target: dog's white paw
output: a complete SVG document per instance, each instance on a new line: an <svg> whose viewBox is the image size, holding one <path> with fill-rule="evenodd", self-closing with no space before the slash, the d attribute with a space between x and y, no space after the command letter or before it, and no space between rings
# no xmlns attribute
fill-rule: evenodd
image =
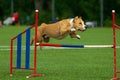
<svg viewBox="0 0 120 80"><path fill-rule="evenodd" d="M71 28L71 31L76 31L76 29L75 28Z"/></svg>
<svg viewBox="0 0 120 80"><path fill-rule="evenodd" d="M76 36L79 40L81 38L80 35L76 35Z"/></svg>

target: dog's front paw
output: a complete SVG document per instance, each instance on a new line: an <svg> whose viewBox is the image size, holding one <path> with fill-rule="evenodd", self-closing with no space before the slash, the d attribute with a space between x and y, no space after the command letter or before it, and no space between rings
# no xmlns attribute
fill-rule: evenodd
<svg viewBox="0 0 120 80"><path fill-rule="evenodd" d="M76 30L75 28L71 28L72 33L73 31L77 31Z"/></svg>
<svg viewBox="0 0 120 80"><path fill-rule="evenodd" d="M77 39L80 39L80 35L76 35Z"/></svg>

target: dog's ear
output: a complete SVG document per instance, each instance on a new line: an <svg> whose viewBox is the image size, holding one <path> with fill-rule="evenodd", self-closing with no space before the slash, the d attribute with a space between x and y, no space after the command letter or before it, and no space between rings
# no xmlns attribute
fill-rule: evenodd
<svg viewBox="0 0 120 80"><path fill-rule="evenodd" d="M78 16L77 16L73 19L78 19Z"/></svg>
<svg viewBox="0 0 120 80"><path fill-rule="evenodd" d="M74 22L76 22L74 21L78 19L78 16L76 16L73 21Z"/></svg>

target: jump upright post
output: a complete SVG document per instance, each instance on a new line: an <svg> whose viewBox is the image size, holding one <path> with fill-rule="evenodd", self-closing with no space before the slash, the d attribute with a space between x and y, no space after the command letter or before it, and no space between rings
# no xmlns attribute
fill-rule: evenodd
<svg viewBox="0 0 120 80"><path fill-rule="evenodd" d="M120 80L120 78L117 77L117 74L120 73L119 69L118 71L117 68L117 58L116 45L116 29L120 29L120 26L117 25L115 19L115 10L112 10L112 20L113 34L113 41L114 55L114 76L112 80Z"/></svg>
<svg viewBox="0 0 120 80"><path fill-rule="evenodd" d="M34 46L34 62L33 60L34 64L34 67L32 68L30 68L30 33L32 28L35 28L34 35L35 33L35 41L34 41L36 44L37 40L36 42L37 38L37 35L36 37L37 33L38 21L38 10L36 10L35 13L35 24L30 27L19 34L11 39L10 42L10 76L14 75L13 74L13 69L17 69L28 70L33 70L34 72L34 73L28 76L25 77L27 78L39 76L44 76L41 74L37 74L36 67L36 57L37 59L36 55L37 51L37 47L35 43ZM21 66L22 60L21 59L22 51L21 46L22 48L22 35L25 34L26 32L26 44L25 59L25 66L23 67ZM17 41L17 51L16 56L17 54L16 59L16 65L17 66L13 65L13 44L15 41L16 39Z"/></svg>

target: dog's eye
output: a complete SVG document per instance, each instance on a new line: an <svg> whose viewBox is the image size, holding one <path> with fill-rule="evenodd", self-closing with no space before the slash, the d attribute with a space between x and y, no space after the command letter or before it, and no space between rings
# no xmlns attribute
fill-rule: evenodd
<svg viewBox="0 0 120 80"><path fill-rule="evenodd" d="M78 23L81 24L83 23Z"/></svg>

